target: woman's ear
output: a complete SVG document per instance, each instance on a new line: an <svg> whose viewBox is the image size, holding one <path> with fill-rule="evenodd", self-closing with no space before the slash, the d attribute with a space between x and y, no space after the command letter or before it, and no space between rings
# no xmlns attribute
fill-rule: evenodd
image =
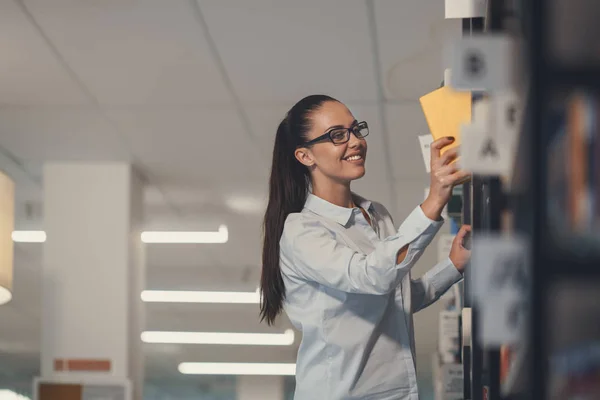
<svg viewBox="0 0 600 400"><path fill-rule="evenodd" d="M300 149L296 149L295 154L294 152L296 158L299 162L307 167L312 167L315 163L312 155L309 149L305 148L298 148Z"/></svg>

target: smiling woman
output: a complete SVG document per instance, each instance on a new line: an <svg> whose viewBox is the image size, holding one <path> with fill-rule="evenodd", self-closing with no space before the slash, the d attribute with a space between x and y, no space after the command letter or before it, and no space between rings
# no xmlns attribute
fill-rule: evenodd
<svg viewBox="0 0 600 400"><path fill-rule="evenodd" d="M365 163L367 152L367 143L364 139L369 133L367 122L358 122L347 107L338 101L329 101L322 104L318 113L311 115L312 131L317 133L295 150L295 158L311 172L311 180L314 192L329 191L333 188L329 185L333 179L340 185L363 177L365 173ZM317 146L317 144L331 142L334 146ZM322 135L317 134L324 131Z"/></svg>
<svg viewBox="0 0 600 400"><path fill-rule="evenodd" d="M385 206L354 194L350 189L351 182L364 177L367 154L368 123L357 119L345 105L329 96L314 95L304 98L292 107L280 124L276 134L269 190L269 200L264 221L263 262L261 280L261 315L270 325L284 309L295 328L302 330L302 342L297 354L295 400L362 398L376 400L417 399L412 314L432 303L462 277L461 273L471 253L461 245L467 227L457 235L449 256L420 279L412 280L410 271L442 225L441 211L449 200L453 186L469 174L458 170L454 162L457 152L453 148L441 155L441 149L453 142L446 137L432 143L430 194L425 202L415 208L397 230Z"/></svg>

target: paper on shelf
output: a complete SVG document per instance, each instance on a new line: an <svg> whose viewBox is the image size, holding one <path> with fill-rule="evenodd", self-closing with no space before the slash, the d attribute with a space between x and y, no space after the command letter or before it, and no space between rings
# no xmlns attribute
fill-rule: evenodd
<svg viewBox="0 0 600 400"><path fill-rule="evenodd" d="M463 374L463 365L458 363L442 363L437 354L433 354L433 361L434 396L435 400L463 400L464 393L463 386L464 381Z"/></svg>
<svg viewBox="0 0 600 400"><path fill-rule="evenodd" d="M472 267L470 275L473 300L480 307L481 315L480 333L482 342L490 346L514 343L518 343L522 339L526 323L525 312L527 308L527 294L530 287L530 271L528 243L525 237L493 235L473 237L473 252L471 262Z"/></svg>
<svg viewBox="0 0 600 400"><path fill-rule="evenodd" d="M430 145L432 141L432 136L428 134L426 135L421 135L418 137L425 165L426 171L428 173L430 173L430 168L431 154Z"/></svg>
<svg viewBox="0 0 600 400"><path fill-rule="evenodd" d="M442 362L447 363L453 363L458 362L460 354L459 331L459 321L460 311L441 311L439 315L439 323L438 327L439 331L438 345L438 349Z"/></svg>

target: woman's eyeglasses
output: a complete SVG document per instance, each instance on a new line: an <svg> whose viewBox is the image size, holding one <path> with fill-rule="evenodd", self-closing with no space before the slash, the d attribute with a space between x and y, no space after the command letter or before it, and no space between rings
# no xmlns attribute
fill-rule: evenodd
<svg viewBox="0 0 600 400"><path fill-rule="evenodd" d="M351 132L359 139L365 138L369 134L369 130L367 122L363 121L354 124L349 128L335 128L331 129L324 134L301 145L301 147L309 146L321 141L325 140L329 140L335 145L340 145L345 143L349 141Z"/></svg>

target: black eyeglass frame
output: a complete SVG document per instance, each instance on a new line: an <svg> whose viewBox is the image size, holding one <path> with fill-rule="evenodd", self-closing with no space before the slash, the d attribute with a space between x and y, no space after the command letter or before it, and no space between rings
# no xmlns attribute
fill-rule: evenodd
<svg viewBox="0 0 600 400"><path fill-rule="evenodd" d="M368 122L364 121L354 123L350 128L332 128L322 135L314 139L304 143L298 146L298 148L307 147L322 141L327 140L331 141L335 145L341 145L348 142L350 139L350 133L354 134L357 138L362 139L369 135L369 131ZM331 132L345 130L346 132L346 139L341 142L334 142L331 136ZM367 129L367 135L357 135L357 132L362 129Z"/></svg>

